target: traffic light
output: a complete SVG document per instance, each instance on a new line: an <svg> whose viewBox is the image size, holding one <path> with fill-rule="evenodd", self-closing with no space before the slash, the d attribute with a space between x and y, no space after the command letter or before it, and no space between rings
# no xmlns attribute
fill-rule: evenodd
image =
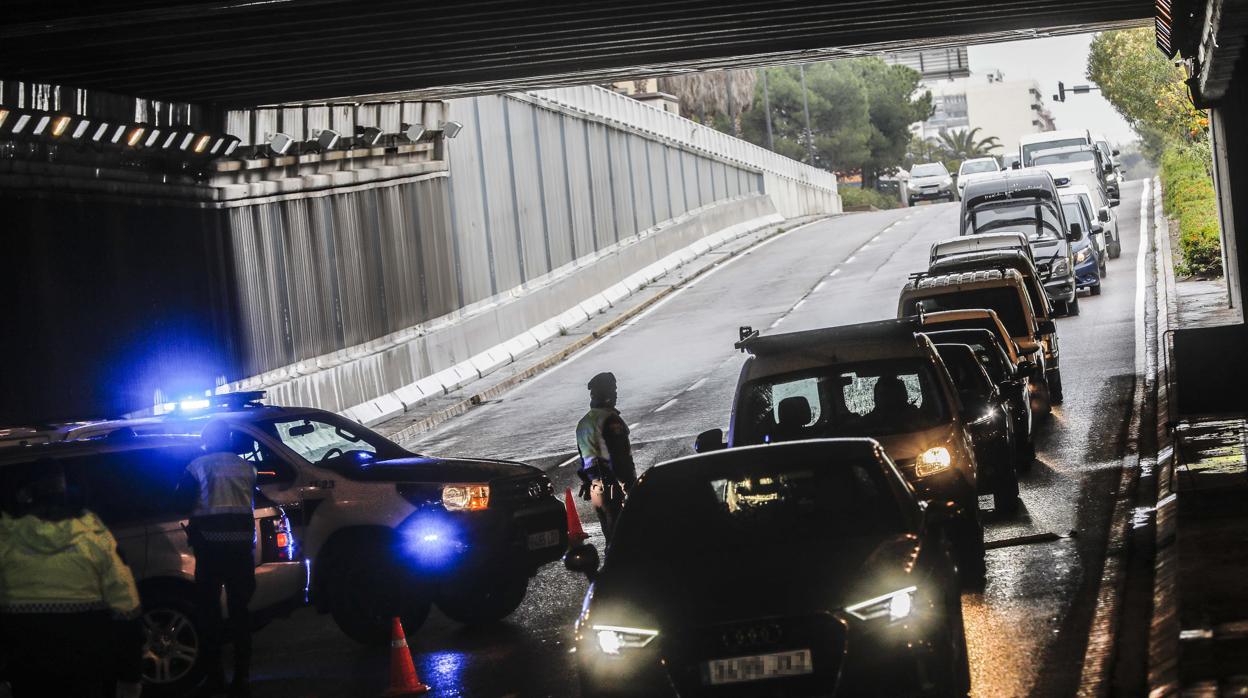
<svg viewBox="0 0 1248 698"><path fill-rule="evenodd" d="M1058 92L1053 97L1054 100L1060 102L1065 102L1066 91L1065 87L1064 82L1060 81L1058 83Z"/></svg>

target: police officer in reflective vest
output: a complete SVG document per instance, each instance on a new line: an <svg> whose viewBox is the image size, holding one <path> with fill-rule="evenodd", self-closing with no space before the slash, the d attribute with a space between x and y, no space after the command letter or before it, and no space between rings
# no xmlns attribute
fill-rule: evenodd
<svg viewBox="0 0 1248 698"><path fill-rule="evenodd" d="M0 485L3 513L0 517L0 654L9 664L2 670L11 683L13 697L52 696L100 697L109 683L116 681L115 696L139 696L143 637L138 592L131 571L119 555L116 540L97 515L78 504L68 492L64 469L53 461L45 460L9 469Z"/></svg>
<svg viewBox="0 0 1248 698"><path fill-rule="evenodd" d="M581 462L579 474L582 480L581 496L592 502L601 523L604 536L609 540L626 495L636 480L635 466L632 459L628 428L615 406L617 399L617 383L614 374L606 372L593 376L588 385L590 396L590 409L577 425L577 441Z"/></svg>
<svg viewBox="0 0 1248 698"><path fill-rule="evenodd" d="M233 434L224 422L214 420L207 424L201 434L205 454L188 464L183 486L195 494L195 505L187 528L188 538L196 559L195 583L198 609L204 625L204 656L209 691L217 691L225 687L221 653L225 627L221 614L220 595L224 587L235 658L235 673L229 688L230 697L249 696L249 674L251 650L251 627L248 606L256 587L253 555L255 540L253 510L257 475L253 466L238 456L233 446Z"/></svg>

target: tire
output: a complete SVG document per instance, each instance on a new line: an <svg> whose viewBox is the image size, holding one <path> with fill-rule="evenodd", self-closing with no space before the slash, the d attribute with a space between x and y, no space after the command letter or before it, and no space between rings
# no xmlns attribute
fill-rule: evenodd
<svg viewBox="0 0 1248 698"><path fill-rule="evenodd" d="M1049 402L1052 404L1061 404L1064 400L1064 392L1060 368L1052 371L1047 377Z"/></svg>
<svg viewBox="0 0 1248 698"><path fill-rule="evenodd" d="M951 606L947 611L948 619L946 631L947 638L945 650L942 655L934 664L933 679L934 689L929 695L934 696L963 698L971 693L971 681L968 652L966 645L965 629L960 596L956 596L948 602Z"/></svg>
<svg viewBox="0 0 1248 698"><path fill-rule="evenodd" d="M1118 241L1113 241L1108 247L1109 257L1112 259L1116 259L1120 257L1121 253L1121 243Z"/></svg>
<svg viewBox="0 0 1248 698"><path fill-rule="evenodd" d="M331 582L331 614L337 626L350 638L364 645L383 646L391 640L392 618L400 617L406 635L411 636L424 624L430 610L432 596L428 591L410 583L410 578L392 564L385 545L368 545L360 548L340 563Z"/></svg>
<svg viewBox="0 0 1248 698"><path fill-rule="evenodd" d="M1077 293L1074 298L1066 303L1066 314L1069 316L1076 316L1080 315L1079 300Z"/></svg>
<svg viewBox="0 0 1248 698"><path fill-rule="evenodd" d="M1101 291L1101 286L1099 283L1090 287L1090 294L1093 296L1097 296L1101 295L1102 289Z"/></svg>
<svg viewBox="0 0 1248 698"><path fill-rule="evenodd" d="M144 637L142 661L143 692L148 695L167 696L184 695L200 682L205 672L202 660L202 628L191 594L163 590L142 596L143 609L142 622Z"/></svg>
<svg viewBox="0 0 1248 698"><path fill-rule="evenodd" d="M1105 257L1101 259L1100 268L1100 276L1102 280L1108 276L1108 270L1107 259L1110 257L1107 250Z"/></svg>
<svg viewBox="0 0 1248 698"><path fill-rule="evenodd" d="M1030 472L1036 458L1036 452L1034 438L1030 436L1025 442L1020 442L1017 454L1016 463L1017 464L1016 473L1023 474Z"/></svg>
<svg viewBox="0 0 1248 698"><path fill-rule="evenodd" d="M984 587L986 579L986 566L984 540L984 529L976 514L953 523L952 540L956 556L960 583L964 588L977 589Z"/></svg>
<svg viewBox="0 0 1248 698"><path fill-rule="evenodd" d="M514 575L485 580L481 583L471 585L466 588L460 587L450 594L444 589L439 595L437 601L438 608L451 619L466 625L483 625L498 622L515 611L524 600L527 590L528 576Z"/></svg>

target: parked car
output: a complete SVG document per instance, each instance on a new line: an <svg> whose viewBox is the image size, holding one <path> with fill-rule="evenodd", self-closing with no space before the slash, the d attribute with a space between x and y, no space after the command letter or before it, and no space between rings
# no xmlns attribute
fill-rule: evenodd
<svg viewBox="0 0 1248 698"><path fill-rule="evenodd" d="M937 351L953 379L976 453L976 460L980 469L976 476L980 493L989 492L993 495L995 512L1009 516L1017 511L1019 490L1016 462L1017 445L1009 399L1000 392L988 376L971 346L954 343L935 343Z"/></svg>
<svg viewBox="0 0 1248 698"><path fill-rule="evenodd" d="M1035 312L1022 276L1016 270L1006 268L933 275L917 274L900 292L898 302L898 318L922 313L968 309L986 309L994 311L1021 354L1033 357L1043 372L1039 388L1039 397L1046 413L1050 404L1061 404L1063 393L1059 355L1045 351L1046 346L1057 347L1056 326L1052 320L1040 318Z"/></svg>
<svg viewBox="0 0 1248 698"><path fill-rule="evenodd" d="M1085 212L1075 197L1063 197L1063 206L1068 221L1072 221L1072 229L1077 225L1081 234L1078 240L1073 241L1071 245L1074 255L1077 289L1088 289L1092 295L1101 295L1101 281L1106 267L1107 253L1103 254L1097 242L1097 234L1103 235L1103 229L1100 224L1094 224L1087 219ZM1088 232L1094 230L1096 234Z"/></svg>
<svg viewBox="0 0 1248 698"><path fill-rule="evenodd" d="M1103 229L1104 250L1110 259L1117 259L1121 253L1121 241L1117 216L1113 209L1118 205L1108 200L1098 188L1075 184L1059 187L1059 194L1063 200L1070 196L1076 196L1085 212L1086 217L1093 223L1093 231L1099 224Z"/></svg>
<svg viewBox="0 0 1248 698"><path fill-rule="evenodd" d="M959 167L957 179L957 190L960 198L962 196L969 181L995 175L1001 171L1002 167L995 156L986 156L988 157L972 158L963 161Z"/></svg>
<svg viewBox="0 0 1248 698"><path fill-rule="evenodd" d="M1019 369L993 332L981 329L935 329L924 332L938 346L943 343L965 344L971 348L987 375L1007 401L1012 420L1017 456L1015 463L1017 472L1028 472L1035 456L1034 425L1030 394L1030 374Z"/></svg>
<svg viewBox="0 0 1248 698"><path fill-rule="evenodd" d="M933 263L942 258L974 252L984 252L1000 250L1016 250L1025 254L1034 264L1035 260L1026 235L1022 233L1007 232L1005 233L987 233L943 240L932 244L929 251L929 263Z"/></svg>
<svg viewBox="0 0 1248 698"><path fill-rule="evenodd" d="M748 696L881 695L966 696L970 684L957 573L945 534L950 508L943 503L921 503L881 446L871 439L822 439L742 448L679 459L649 468L630 494L601 571L592 545L572 550L565 561L570 569L588 574L592 581L574 630L575 654L583 696Z"/></svg>
<svg viewBox="0 0 1248 698"><path fill-rule="evenodd" d="M951 175L943 163L938 162L916 164L911 168L908 183L908 203L912 206L918 201L943 199L951 202L956 200L957 193L954 187Z"/></svg>
<svg viewBox="0 0 1248 698"><path fill-rule="evenodd" d="M524 600L529 580L541 566L559 559L567 543L565 510L554 494L550 479L538 469L520 463L496 460L440 458L415 454L345 417L320 409L263 405L263 392L218 395L191 409L177 409L161 417L140 419L137 429L156 432L162 419L170 431L198 433L208 418L223 420L235 433L240 456L257 466L260 490L288 511L311 567L311 601L319 611L330 613L344 633L363 643L382 644L390 640L391 618L400 615L409 634L421 626L434 602L450 618L465 624L491 623L508 615ZM114 421L97 428L131 431L124 421Z"/></svg>
<svg viewBox="0 0 1248 698"><path fill-rule="evenodd" d="M195 559L188 546L184 528L191 503L175 491L188 463L202 453L199 438L182 436L140 436L118 431L111 437L8 448L0 452L0 492L12 492L6 476L21 466L36 466L44 460L63 465L69 490L87 508L96 513L116 537L121 554L133 572L141 597L145 637L141 674L149 692L179 696L199 682L204 672L201 622L195 610L196 600L194 589ZM307 571L289 521L281 507L259 494L255 503L255 592L250 605L254 622L259 626L306 603Z"/></svg>
<svg viewBox="0 0 1248 698"><path fill-rule="evenodd" d="M959 235L966 236L994 232L1014 232L1026 235L1050 300L1062 315L1077 315L1079 311L1072 252L1069 243L1078 238L1069 228L1062 209L1057 188L1051 176L1043 170L1032 169L1007 173L1002 176L969 184L962 204Z"/></svg>
<svg viewBox="0 0 1248 698"><path fill-rule="evenodd" d="M960 513L951 524L951 535L964 577L969 584L982 579L984 568L983 530L978 513L977 465L967 425L959 407L956 388L930 340L920 334L924 326L916 317L761 336L748 332L737 346L748 354L736 387L726 445L730 447L826 437L869 437L878 440L924 500L955 502ZM694 447L700 452L724 446L722 429L712 429L700 435Z"/></svg>

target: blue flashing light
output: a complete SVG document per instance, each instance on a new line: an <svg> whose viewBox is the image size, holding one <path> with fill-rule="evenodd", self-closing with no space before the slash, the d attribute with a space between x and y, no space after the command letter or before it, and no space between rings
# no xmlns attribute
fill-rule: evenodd
<svg viewBox="0 0 1248 698"><path fill-rule="evenodd" d="M430 508L415 513L401 528L402 550L406 557L422 569L432 571L444 570L453 566L467 547L461 540L458 528L450 516L442 509Z"/></svg>
<svg viewBox="0 0 1248 698"><path fill-rule="evenodd" d="M188 397L180 401L179 405L179 409L183 411L192 411L196 410L207 409L211 404L209 400L205 398L197 399Z"/></svg>

